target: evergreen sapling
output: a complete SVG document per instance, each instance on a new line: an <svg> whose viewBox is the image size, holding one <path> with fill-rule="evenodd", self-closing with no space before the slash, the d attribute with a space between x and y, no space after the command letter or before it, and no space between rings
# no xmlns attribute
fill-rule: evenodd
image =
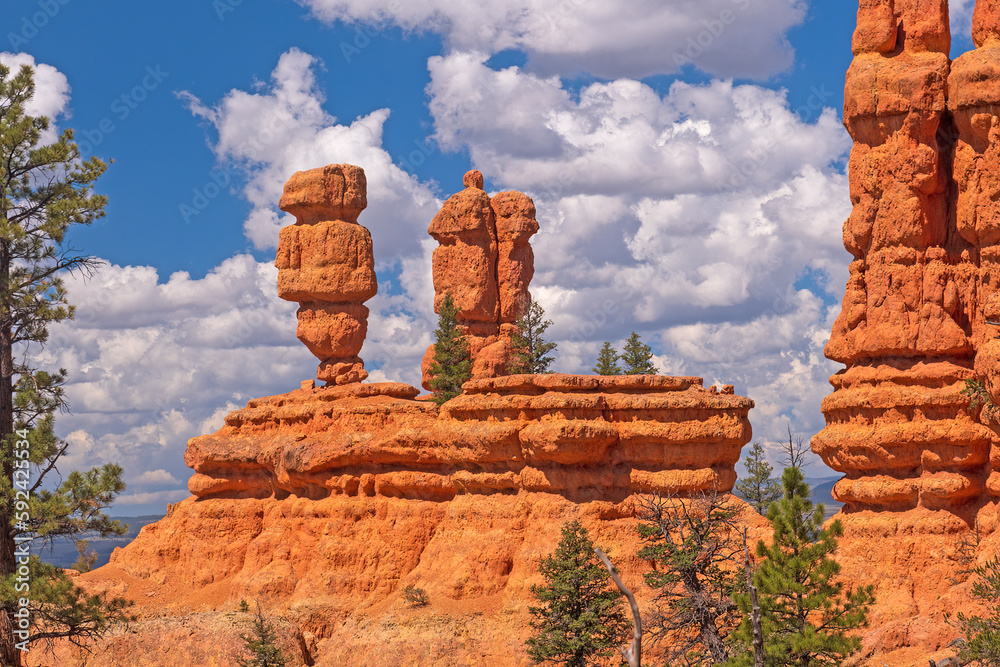
<svg viewBox="0 0 1000 667"><path fill-rule="evenodd" d="M846 632L866 625L868 610L874 599L872 586L845 591L842 582L833 581L841 567L831 556L843 531L839 520L823 529L823 505L814 506L809 498L810 492L800 469L794 466L785 469L782 476L783 498L771 506L767 516L773 527L773 543L769 546L762 541L757 544L757 557L762 559L752 579L758 593L766 667L819 667L836 665L860 647L859 638L846 636ZM737 594L736 599L745 618L733 636L746 650L731 658L727 665L745 667L753 665L753 655L749 650L752 640L750 620L751 605L748 594Z"/></svg>
<svg viewBox="0 0 1000 667"><path fill-rule="evenodd" d="M597 359L597 363L593 370L595 374L604 376L621 375L622 371L618 364L620 356L614 349L609 341L605 341L600 351Z"/></svg>
<svg viewBox="0 0 1000 667"><path fill-rule="evenodd" d="M650 346L642 343L638 334L633 331L624 346L620 358L623 363L623 374L628 375L658 374L658 370L652 362L652 351Z"/></svg>
<svg viewBox="0 0 1000 667"><path fill-rule="evenodd" d="M628 634L630 624L625 617L619 592L610 589L611 575L597 557L589 534L577 519L564 525L559 544L553 554L541 560L540 571L546 581L545 586L532 586L532 593L542 606L529 607L535 634L526 641L528 656L537 663L552 661L568 667L584 667L592 663L593 658L610 656Z"/></svg>
<svg viewBox="0 0 1000 667"><path fill-rule="evenodd" d="M551 372L549 368L554 358L547 355L555 349L557 344L545 340L542 335L553 322L544 318L544 310L537 302L532 301L526 310L525 314L516 321L516 330L512 337L513 349L514 354L508 369L509 374L539 374Z"/></svg>
<svg viewBox="0 0 1000 667"><path fill-rule="evenodd" d="M451 295L447 294L444 298L440 308L438 327L435 331L435 339L433 360L429 370L430 379L429 384L433 392L432 400L439 406L462 393L462 385L470 379L472 363L469 345L457 321L458 309Z"/></svg>

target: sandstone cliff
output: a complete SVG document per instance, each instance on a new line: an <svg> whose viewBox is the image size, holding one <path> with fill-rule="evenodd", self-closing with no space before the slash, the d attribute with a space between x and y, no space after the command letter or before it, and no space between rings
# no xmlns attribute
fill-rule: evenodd
<svg viewBox="0 0 1000 667"><path fill-rule="evenodd" d="M951 62L947 1L943 0L861 0L852 46L855 56L846 79L844 122L854 141L849 169L852 212L844 227L844 245L854 258L841 310L825 353L847 367L832 377L833 393L822 402L827 427L812 439L812 447L829 466L845 474L833 491L846 504L839 518L846 528L839 558L846 581L876 585L877 601L865 639L871 664L916 664L954 652L940 651L957 633L943 615L968 605L968 568L1000 551L1000 532L996 532L999 429L986 411L971 408L966 381L995 375L1000 356L989 320L997 320L995 243L996 165L995 101L1000 99L994 49L1000 6L983 0L976 3L973 31L977 49Z"/></svg>

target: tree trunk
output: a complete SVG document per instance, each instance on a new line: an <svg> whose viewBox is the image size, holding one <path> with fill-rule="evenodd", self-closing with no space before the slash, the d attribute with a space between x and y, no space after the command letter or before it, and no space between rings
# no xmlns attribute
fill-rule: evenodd
<svg viewBox="0 0 1000 667"><path fill-rule="evenodd" d="M8 303L0 304L0 377L0 444L4 451L3 475L6 480L13 482L13 455L9 442L14 430L13 379L14 372L12 343L13 337L9 299L4 298ZM0 664L4 667L21 667L21 655L15 646L15 620L14 615L16 604L7 601L0 609ZM8 498L8 510L0 515L0 578L9 579L15 572L17 566L12 522L14 497ZM0 249L0 289L6 298L9 291L10 260L7 246Z"/></svg>
<svg viewBox="0 0 1000 667"><path fill-rule="evenodd" d="M633 594L624 584L609 559L600 548L595 547L595 552L605 565L616 585L629 602L633 617L633 626L634 630L633 639L628 649L618 649L627 662L629 667L641 667L641 642L642 628L641 619L637 603Z"/></svg>
<svg viewBox="0 0 1000 667"><path fill-rule="evenodd" d="M752 583L752 570L746 529L743 530L743 540L745 551L745 567L747 582L751 603L751 620L753 644L754 667L764 667L764 649L760 607L759 605L756 586Z"/></svg>

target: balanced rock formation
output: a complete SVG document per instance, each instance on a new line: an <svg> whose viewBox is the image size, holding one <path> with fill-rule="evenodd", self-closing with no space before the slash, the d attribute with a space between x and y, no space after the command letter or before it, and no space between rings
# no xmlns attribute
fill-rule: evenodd
<svg viewBox="0 0 1000 667"><path fill-rule="evenodd" d="M286 182L278 207L296 217L296 223L280 230L276 264L279 270L278 294L282 299L299 302L297 336L321 362L317 372L317 379L336 385L360 382L368 376L359 355L367 333L368 309L362 304L376 294L377 286L371 237L367 229L357 223L358 217L367 205L365 173L359 166L335 164L296 173Z"/></svg>
<svg viewBox="0 0 1000 667"><path fill-rule="evenodd" d="M534 271L530 237L538 231L534 205L530 197L514 191L500 193L491 198L483 190L483 176L477 169L464 174L463 183L465 189L451 196L431 222L428 232L440 245L433 252L434 310L438 313L446 296L451 295L458 309L458 321L468 341L473 361L472 379L491 378L504 374L511 357L514 324L530 302L528 287ZM422 365L422 386L430 390L428 373L433 357L433 345L425 353Z"/></svg>
<svg viewBox="0 0 1000 667"><path fill-rule="evenodd" d="M970 216L970 187L962 144L976 113L957 111L956 101L970 97L969 86L949 63L950 35L946 0L866 0L860 5L853 43L855 57L846 77L844 122L854 140L849 169L853 211L844 226L844 245L853 256L843 307L826 350L827 356L848 366L830 379L835 392L822 403L828 425L811 442L828 466L846 474L834 491L850 512L864 509L902 511L918 508L949 510L969 523L983 504L990 449L997 436L970 411L964 383L973 377L976 350L983 340L981 267L982 240L966 230L972 222L955 221L953 178L958 184L960 218ZM972 100L960 102L963 109L974 105Z"/></svg>

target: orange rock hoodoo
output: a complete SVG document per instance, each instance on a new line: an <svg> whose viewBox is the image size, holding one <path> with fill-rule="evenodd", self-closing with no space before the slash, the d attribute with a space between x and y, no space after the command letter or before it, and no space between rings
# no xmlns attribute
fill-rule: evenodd
<svg viewBox="0 0 1000 667"><path fill-rule="evenodd" d="M474 379L495 377L505 374L510 358L514 324L530 302L528 287L534 271L530 237L538 231L534 205L530 197L516 191L502 192L491 198L483 191L483 176L477 169L464 174L463 183L465 189L449 198L430 224L428 232L440 245L433 252L434 309L437 313L446 296L451 295L458 309L458 320L468 340L473 360L472 375ZM422 364L422 386L430 390L428 372L434 351L431 345L425 354Z"/></svg>
<svg viewBox="0 0 1000 667"><path fill-rule="evenodd" d="M854 141L849 170L853 211L844 226L844 245L854 257L841 312L826 350L827 356L848 366L830 379L835 391L822 404L828 426L812 440L813 449L833 468L847 475L835 487L835 496L847 504L847 510L948 510L968 522L1000 491L989 459L992 446L996 469L997 434L979 421L962 392L973 373L976 356L993 334L982 306L1000 283L997 265L1000 219L996 196L1000 182L996 106L1000 98L997 53L992 47L997 16L982 0L976 4L976 42L984 46L951 63L947 0L861 0L853 43L855 57L846 77L844 122Z"/></svg>
<svg viewBox="0 0 1000 667"><path fill-rule="evenodd" d="M321 362L317 372L318 379L337 385L363 381L368 376L359 354L366 336L369 310L362 304L377 293L371 235L356 219L367 205L365 173L354 165L336 164L295 173L286 184L279 204L280 208L296 217L296 224L281 229L275 265L279 269L278 294L282 299L299 302L297 336Z"/></svg>
<svg viewBox="0 0 1000 667"><path fill-rule="evenodd" d="M300 302L298 336L322 361L318 375L328 386L252 401L246 408L230 414L219 433L191 439L185 460L195 471L188 488L198 498L323 498L333 495L449 500L459 494L531 491L558 493L575 500L622 499L634 492L687 493L706 489L731 490L741 446L750 440L749 399L702 388L702 379L655 376L602 377L562 375L494 377L502 372L509 340L499 329L512 324L527 302L534 261L528 239L538 230L531 199L515 191L486 196L480 171L465 174L466 190L451 197L431 223L430 232L443 244L434 251L435 306L449 293L455 297L464 326L479 340L473 346L480 378L465 385L465 393L438 409L428 402L415 400L420 390L400 383L360 384L366 374L358 354L365 338L367 310L361 303L376 293L370 234L356 222L366 203L366 181L362 168L341 164L295 173L287 183L279 205L296 216L296 223L281 230L277 261L279 296Z"/></svg>

